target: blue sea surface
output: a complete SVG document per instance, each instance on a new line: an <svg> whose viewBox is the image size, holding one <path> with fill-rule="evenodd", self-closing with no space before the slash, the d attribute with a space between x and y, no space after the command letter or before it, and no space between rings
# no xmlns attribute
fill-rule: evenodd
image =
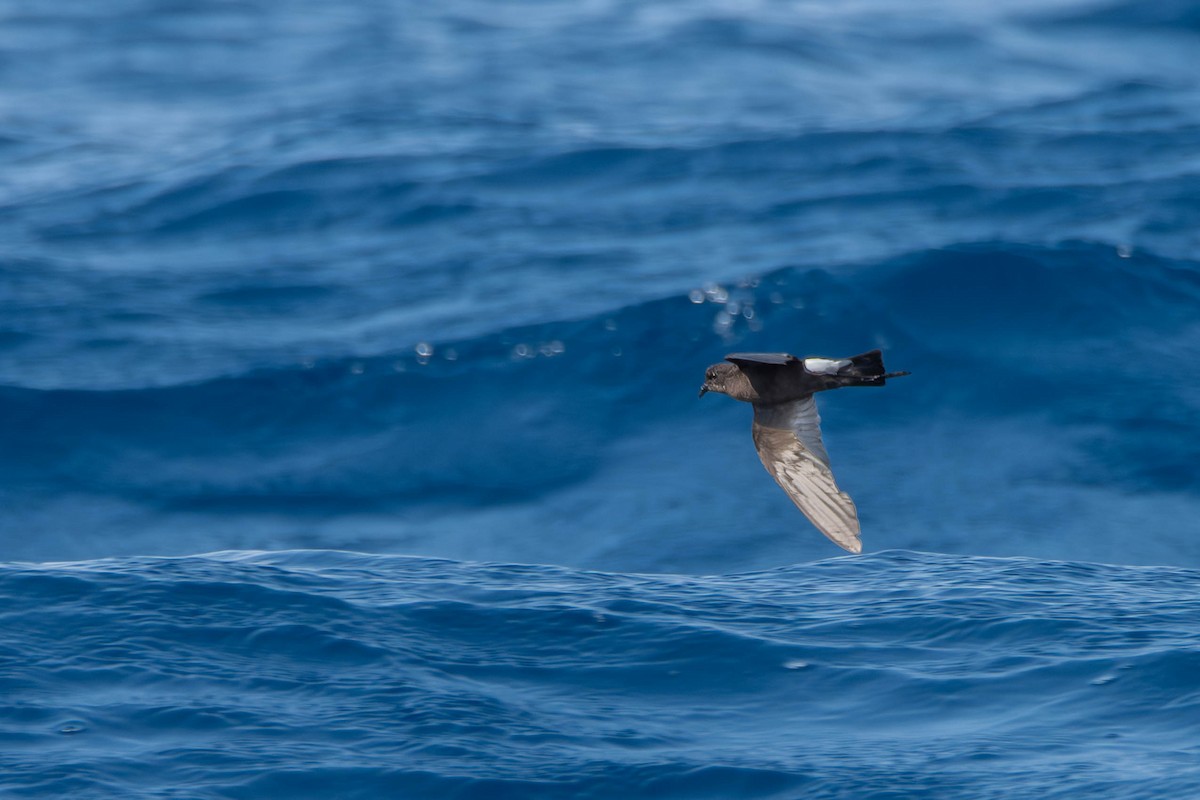
<svg viewBox="0 0 1200 800"><path fill-rule="evenodd" d="M16 796L119 796L246 798L500 797L513 798L1190 797L1200 792L1200 649L1196 645L1200 573L1193 570L921 554L896 551L726 576L641 575L320 551L143 557L2 568L0 596L8 609L4 647L5 675L4 768Z"/></svg>
<svg viewBox="0 0 1200 800"><path fill-rule="evenodd" d="M996 798L1200 798L1200 4L1181 0L949 0L818 2L774 0L448 0L0 2L0 795L43 798ZM904 377L881 390L822 394L822 427L838 482L858 502L866 556L846 557L807 523L762 469L749 436L750 409L720 396L695 397L707 365L736 350L842 357L877 347Z"/></svg>

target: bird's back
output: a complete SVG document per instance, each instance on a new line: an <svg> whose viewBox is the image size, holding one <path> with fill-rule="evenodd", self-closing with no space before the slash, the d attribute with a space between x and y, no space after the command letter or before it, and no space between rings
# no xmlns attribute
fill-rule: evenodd
<svg viewBox="0 0 1200 800"><path fill-rule="evenodd" d="M810 374L799 359L783 364L764 363L740 359L734 361L746 382L745 390L735 394L729 393L737 399L757 404L772 405L794 401L808 396L827 387L823 377Z"/></svg>

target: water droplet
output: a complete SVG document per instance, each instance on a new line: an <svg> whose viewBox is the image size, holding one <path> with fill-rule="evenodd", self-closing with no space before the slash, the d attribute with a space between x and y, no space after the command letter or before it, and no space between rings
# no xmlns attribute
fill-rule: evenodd
<svg viewBox="0 0 1200 800"><path fill-rule="evenodd" d="M702 304L705 299L705 294L703 290L699 289L694 289L690 291L688 296L690 301L695 304Z"/></svg>
<svg viewBox="0 0 1200 800"><path fill-rule="evenodd" d="M87 727L81 722L72 721L59 726L58 733L65 735L72 735L81 733L87 730Z"/></svg>
<svg viewBox="0 0 1200 800"><path fill-rule="evenodd" d="M511 354L513 359L523 359L533 357L534 354L532 348L528 345L524 343L520 343L514 347Z"/></svg>
<svg viewBox="0 0 1200 800"><path fill-rule="evenodd" d="M783 295L780 292L776 291L769 294L769 299L772 304L779 304L783 303L784 299Z"/></svg>
<svg viewBox="0 0 1200 800"><path fill-rule="evenodd" d="M418 356L425 357L433 356L434 348L429 342L420 342L415 347L415 351Z"/></svg>
<svg viewBox="0 0 1200 800"><path fill-rule="evenodd" d="M726 310L730 316L736 317L741 312L741 304L735 300L727 303L726 306Z"/></svg>
<svg viewBox="0 0 1200 800"><path fill-rule="evenodd" d="M805 669L809 666L808 662L797 659L791 659L783 663L784 668L791 670Z"/></svg>
<svg viewBox="0 0 1200 800"><path fill-rule="evenodd" d="M394 361L391 365L392 370L397 373L402 373L406 371L406 364L402 361Z"/></svg>
<svg viewBox="0 0 1200 800"><path fill-rule="evenodd" d="M365 370L365 366L360 362L355 362L350 365L349 370L352 374L359 375L363 374Z"/></svg>
<svg viewBox="0 0 1200 800"><path fill-rule="evenodd" d="M1126 259L1131 257L1133 249L1131 245L1124 243L1117 245L1116 250L1118 257Z"/></svg>
<svg viewBox="0 0 1200 800"><path fill-rule="evenodd" d="M612 355L616 357L622 356L622 349L618 346L612 347Z"/></svg>
<svg viewBox="0 0 1200 800"><path fill-rule="evenodd" d="M616 320L610 318L605 320L604 325L605 330L610 331L616 331L618 326Z"/></svg>
<svg viewBox="0 0 1200 800"><path fill-rule="evenodd" d="M1109 673L1091 680L1090 684L1094 686L1101 686L1113 682L1117 676L1113 674Z"/></svg>
<svg viewBox="0 0 1200 800"><path fill-rule="evenodd" d="M755 318L755 312L753 307L749 305L745 305L742 310L742 316L748 320Z"/></svg>
<svg viewBox="0 0 1200 800"><path fill-rule="evenodd" d="M714 303L723 304L727 302L729 298L728 290L717 284L710 284L705 287L705 292L709 300Z"/></svg>
<svg viewBox="0 0 1200 800"><path fill-rule="evenodd" d="M452 348L448 348L443 352L443 357L448 361L455 361L459 358L456 350Z"/></svg>

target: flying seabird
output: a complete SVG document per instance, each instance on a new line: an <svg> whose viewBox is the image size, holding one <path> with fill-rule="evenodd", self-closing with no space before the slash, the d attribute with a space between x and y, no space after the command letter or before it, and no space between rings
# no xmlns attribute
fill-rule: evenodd
<svg viewBox="0 0 1200 800"><path fill-rule="evenodd" d="M852 357L841 359L810 357L802 359L786 353L734 353L726 356L726 361L708 367L700 396L710 391L726 394L738 400L754 404L753 439L762 464L807 518L834 543L855 554L862 550L856 507L850 497L836 486L821 437L819 416L813 395L817 392L847 386L884 386L887 379L911 374L905 371L886 373L880 349Z"/></svg>

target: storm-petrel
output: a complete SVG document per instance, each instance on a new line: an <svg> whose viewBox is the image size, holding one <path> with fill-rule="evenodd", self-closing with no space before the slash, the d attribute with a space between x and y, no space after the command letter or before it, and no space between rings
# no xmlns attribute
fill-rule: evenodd
<svg viewBox="0 0 1200 800"><path fill-rule="evenodd" d="M736 353L726 356L726 362L709 366L700 394L713 390L754 405L752 433L756 449L764 466L808 519L833 542L855 554L862 549L857 511L851 498L836 486L821 437L819 416L813 395L817 392L847 386L884 386L887 378L909 375L906 371L886 373L880 349L844 359L813 357L801 359L786 353Z"/></svg>

